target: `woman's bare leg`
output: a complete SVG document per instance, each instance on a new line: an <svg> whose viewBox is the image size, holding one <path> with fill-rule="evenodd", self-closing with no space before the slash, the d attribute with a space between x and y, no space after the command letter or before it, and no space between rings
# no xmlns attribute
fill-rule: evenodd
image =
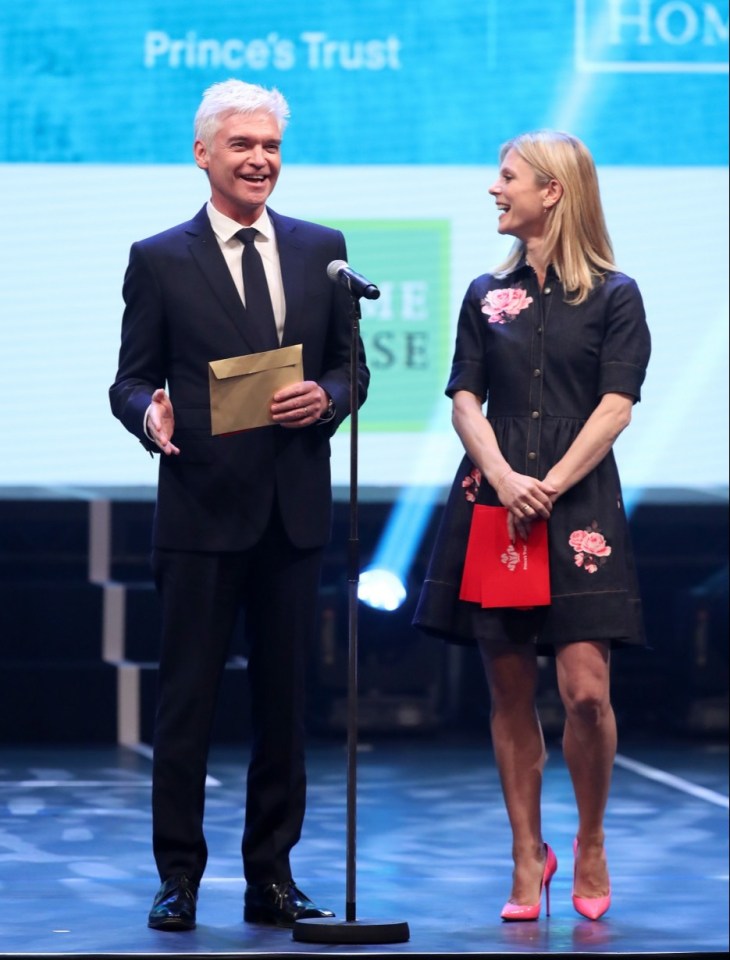
<svg viewBox="0 0 730 960"><path fill-rule="evenodd" d="M609 650L603 643L587 641L562 645L556 651L558 686L566 714L563 742L563 754L570 773L577 804L579 852L576 869L575 892L580 897L592 898L608 895L609 881L604 848L604 816L608 798L617 741L616 721L610 700Z"/></svg>
<svg viewBox="0 0 730 960"><path fill-rule="evenodd" d="M511 901L523 905L538 903L545 859L545 853L541 830L540 806L543 768L545 763L545 744L535 705L537 683L537 658L533 647L516 650L484 642L480 647L490 693L491 705L490 721L492 741L506 807L512 831L514 868Z"/></svg>

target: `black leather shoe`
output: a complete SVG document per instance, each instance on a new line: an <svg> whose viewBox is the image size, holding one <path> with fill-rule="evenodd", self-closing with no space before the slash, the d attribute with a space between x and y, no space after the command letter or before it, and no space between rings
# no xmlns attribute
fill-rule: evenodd
<svg viewBox="0 0 730 960"><path fill-rule="evenodd" d="M318 907L297 888L293 880L288 880L280 883L262 884L248 884L245 891L244 902L244 918L245 922L269 924L284 927L293 927L296 920L307 918L330 918L335 916L333 912Z"/></svg>
<svg viewBox="0 0 730 960"><path fill-rule="evenodd" d="M152 908L148 918L148 926L154 929L166 931L184 931L194 929L196 925L196 906L198 894L198 885L184 875L169 878L162 883L154 899Z"/></svg>

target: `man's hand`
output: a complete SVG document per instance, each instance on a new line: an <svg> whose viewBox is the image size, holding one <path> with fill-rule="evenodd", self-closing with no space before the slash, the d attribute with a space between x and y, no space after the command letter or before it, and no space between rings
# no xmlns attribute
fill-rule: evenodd
<svg viewBox="0 0 730 960"><path fill-rule="evenodd" d="M271 415L275 422L283 427L294 428L309 426L317 422L327 409L328 401L326 392L315 381L304 381L281 389L274 394L271 410Z"/></svg>
<svg viewBox="0 0 730 960"><path fill-rule="evenodd" d="M147 433L165 455L177 455L181 452L171 441L175 426L173 406L166 392L162 389L157 389L152 396L147 415L146 426Z"/></svg>

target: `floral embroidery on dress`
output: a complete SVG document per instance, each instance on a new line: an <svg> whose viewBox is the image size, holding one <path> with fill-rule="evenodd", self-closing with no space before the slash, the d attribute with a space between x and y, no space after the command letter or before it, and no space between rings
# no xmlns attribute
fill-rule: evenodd
<svg viewBox="0 0 730 960"><path fill-rule="evenodd" d="M533 297L528 297L525 290L518 288L503 288L489 291L481 302L481 311L487 315L489 323L505 324L513 320L521 311L526 309L533 301Z"/></svg>
<svg viewBox="0 0 730 960"><path fill-rule="evenodd" d="M607 543L604 536L600 533L597 523L594 521L589 528L573 531L569 538L569 544L575 552L574 562L576 566L591 574L597 572L600 566L603 566L612 552L612 548Z"/></svg>
<svg viewBox="0 0 730 960"><path fill-rule="evenodd" d="M475 502L478 494L482 478L480 470L475 467L470 472L462 481L461 485L464 490L467 501L471 502Z"/></svg>

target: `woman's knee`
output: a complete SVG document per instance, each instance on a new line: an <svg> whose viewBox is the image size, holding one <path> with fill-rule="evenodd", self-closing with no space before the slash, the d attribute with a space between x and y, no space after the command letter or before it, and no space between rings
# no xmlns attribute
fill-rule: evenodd
<svg viewBox="0 0 730 960"><path fill-rule="evenodd" d="M585 726L595 727L600 725L603 720L610 712L611 706L607 688L588 687L571 691L564 692L562 697L566 714L569 720L578 722Z"/></svg>
<svg viewBox="0 0 730 960"><path fill-rule="evenodd" d="M598 724L611 711L610 695L609 652L602 644L587 642L566 645L558 650L557 659L557 675L559 692L568 718L592 726Z"/></svg>

